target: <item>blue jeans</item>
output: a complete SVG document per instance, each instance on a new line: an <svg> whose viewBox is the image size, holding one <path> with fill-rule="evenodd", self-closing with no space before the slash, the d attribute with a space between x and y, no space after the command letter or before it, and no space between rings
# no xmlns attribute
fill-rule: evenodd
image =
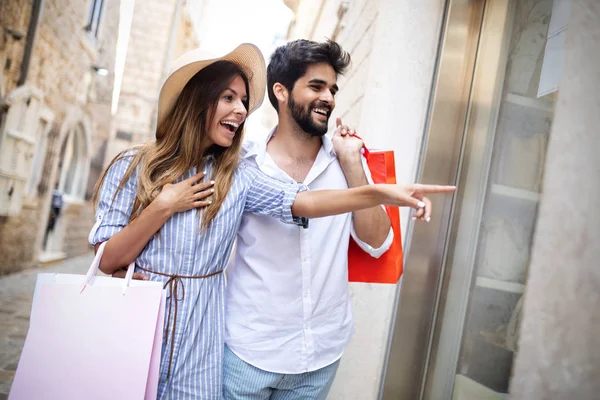
<svg viewBox="0 0 600 400"><path fill-rule="evenodd" d="M339 360L330 365L315 371L297 374L283 374L264 371L249 364L238 357L225 345L223 381L223 399L231 400L325 400L334 379L339 364Z"/></svg>

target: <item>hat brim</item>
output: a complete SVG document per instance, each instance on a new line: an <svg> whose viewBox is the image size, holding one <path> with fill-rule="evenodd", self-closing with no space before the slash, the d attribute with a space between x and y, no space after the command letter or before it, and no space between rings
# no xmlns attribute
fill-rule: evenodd
<svg viewBox="0 0 600 400"><path fill-rule="evenodd" d="M206 53L200 49L189 51L174 61L170 72L161 89L158 102L158 126L172 109L185 86L194 75L207 66L219 61L226 60L234 62L241 67L248 78L249 88L249 104L248 115L257 109L264 100L266 88L266 66L264 57L258 47L249 43L243 43L229 53L222 57L206 59Z"/></svg>

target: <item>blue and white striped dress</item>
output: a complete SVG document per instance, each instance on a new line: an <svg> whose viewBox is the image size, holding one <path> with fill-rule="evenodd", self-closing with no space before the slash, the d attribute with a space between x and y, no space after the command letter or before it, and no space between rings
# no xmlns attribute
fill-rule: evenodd
<svg viewBox="0 0 600 400"><path fill-rule="evenodd" d="M217 215L206 231L199 231L198 210L192 210L175 214L161 227L160 234L153 237L136 260L137 265L147 269L164 273L194 276L206 275L222 270L226 267L243 211L276 217L287 223L296 223L291 213L291 206L301 186L278 181L245 164L240 164L235 174L232 186ZM158 399L220 399L222 395L222 358L224 350L223 334L224 328L224 297L225 283L223 273L204 279L182 279L185 286L185 298L178 303L177 324L170 323L175 327L173 360L171 366L171 375L167 380L167 373L171 343L171 335L163 342ZM100 193L95 224L90 233L89 241L92 245L105 241L128 225L137 187L137 175L135 171L114 199L115 192L133 157L133 152L113 165L106 176ZM164 282L169 278L155 274L149 274L151 280ZM186 173L181 179L186 179L197 172L195 168ZM211 164L206 166L207 176L211 176Z"/></svg>

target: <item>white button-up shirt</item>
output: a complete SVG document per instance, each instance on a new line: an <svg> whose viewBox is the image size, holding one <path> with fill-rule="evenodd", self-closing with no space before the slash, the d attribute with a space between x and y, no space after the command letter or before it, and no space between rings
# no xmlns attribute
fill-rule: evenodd
<svg viewBox="0 0 600 400"><path fill-rule="evenodd" d="M354 327L348 290L347 256L350 234L364 251L377 258L390 247L393 237L392 229L382 247L375 249L358 239L352 227L352 213L310 220L308 229L282 223L275 218L244 213L238 233L236 252L227 270L225 329L225 343L241 359L258 368L275 373L296 374L316 370L329 365L340 358L354 331ZM327 189L344 189L348 187L330 139L324 136L322 146L304 183L310 190ZM266 145L274 130L265 141L244 144L243 161L253 163L266 174L285 182L293 182L292 178L279 168L266 151ZM370 182L371 177L363 157L363 165Z"/></svg>

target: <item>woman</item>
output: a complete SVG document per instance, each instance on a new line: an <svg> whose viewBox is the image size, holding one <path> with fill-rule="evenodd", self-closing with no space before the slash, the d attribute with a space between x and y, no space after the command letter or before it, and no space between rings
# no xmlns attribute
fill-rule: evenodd
<svg viewBox="0 0 600 400"><path fill-rule="evenodd" d="M164 84L160 94L156 140L117 156L96 185L95 197L98 201L95 226L90 234L90 242L95 245L107 241L100 267L104 273L110 274L133 261L153 280L163 281L170 291L158 393L158 398L221 398L221 386L224 280L222 272L226 265L242 213L247 211L276 217L287 223L305 223L297 217L312 218L348 212L382 203L425 208L424 218L429 217L430 209L423 192L454 190L444 187L375 185L343 191L303 192L301 186L283 183L268 177L256 169L238 162L245 118L263 102L266 75L264 60L258 49L251 45L242 45L223 58L206 60L196 51L189 52L176 61L174 69ZM204 176L210 176L212 181L204 182Z"/></svg>

